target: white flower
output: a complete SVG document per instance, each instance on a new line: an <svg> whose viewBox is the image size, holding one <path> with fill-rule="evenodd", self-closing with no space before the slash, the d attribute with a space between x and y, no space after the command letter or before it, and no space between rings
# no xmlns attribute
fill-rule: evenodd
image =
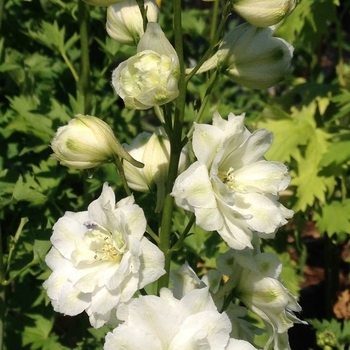
<svg viewBox="0 0 350 350"><path fill-rule="evenodd" d="M193 150L198 160L176 178L172 193L178 206L195 213L197 224L204 229L210 231L216 230L231 248L239 249L251 246L252 231L258 231L261 237L272 238L277 228L287 223L286 218L290 218L293 212L282 206L278 201L278 194L288 186L290 179L287 168L282 163L266 161L263 156L273 142L273 135L265 129L258 130L251 134L244 126L244 115L236 116L231 113L226 122L217 112L213 117L213 125L195 124L195 130L193 136Z"/></svg>
<svg viewBox="0 0 350 350"><path fill-rule="evenodd" d="M180 299L191 291L200 288L209 287L210 292L214 294L219 290L223 277L219 270L211 269L200 279L189 265L186 263L176 270L172 270L170 275L173 293L176 298ZM249 343L253 343L255 335L258 334L259 329L255 328L252 324L244 319L247 314L247 308L230 303L225 311L231 321L232 327L230 335L232 338L249 341ZM222 310L224 303L224 295L219 299L215 299L215 303L218 309Z"/></svg>
<svg viewBox="0 0 350 350"><path fill-rule="evenodd" d="M128 154L117 140L108 124L96 117L92 116L78 114L75 118L70 121L67 126L59 127L51 143L51 147L54 152L52 156L65 166L76 169L89 169L96 168L107 162L112 162L115 157L119 156L139 167L144 165L136 161Z"/></svg>
<svg viewBox="0 0 350 350"><path fill-rule="evenodd" d="M116 92L124 101L126 107L129 108L143 110L148 109L154 106L159 106L168 103L177 97L179 93L178 89L179 71L179 62L177 54L157 23L148 22L145 34L142 37L137 47L137 54L122 63L113 71L112 78L112 84Z"/></svg>
<svg viewBox="0 0 350 350"><path fill-rule="evenodd" d="M207 288L192 290L180 300L175 298L169 289L163 288L160 293L160 297L154 296L142 296L120 306L117 313L117 318L125 322L111 332L107 334L104 350L113 350L117 349L132 350L193 350L210 349L221 350L234 349L247 350L256 349L248 343L230 338L231 324L226 314L218 312Z"/></svg>
<svg viewBox="0 0 350 350"><path fill-rule="evenodd" d="M139 7L135 0L125 0L107 8L107 16L106 29L108 34L116 41L124 44L133 45L137 45L144 32L143 25L143 21ZM148 22L157 22L159 10L154 0L147 0L143 3L146 10L147 8L147 16Z"/></svg>
<svg viewBox="0 0 350 350"><path fill-rule="evenodd" d="M167 181L170 158L170 142L167 135L162 127L160 127L155 129L153 134L146 132L141 133L134 139L130 145L124 144L125 149L134 159L139 160L146 165L141 169L136 167L127 162L124 165L125 175L130 188L136 191L147 192L156 190L157 196L156 212L160 212L163 206L165 195L165 186ZM178 170L180 174L186 168L188 161L188 147L184 147L181 153Z"/></svg>
<svg viewBox="0 0 350 350"><path fill-rule="evenodd" d="M226 75L231 79L239 84L255 89L265 89L273 86L282 81L289 70L291 61L293 54L293 48L289 43L282 39L277 37L272 37L273 28L258 28L253 26L248 23L244 23L227 33L223 39L217 52L201 66L197 73L201 73L217 67Z"/></svg>
<svg viewBox="0 0 350 350"><path fill-rule="evenodd" d="M289 15L294 9L298 1L299 0L233 0L233 7L237 13L238 13L243 17L250 23L255 26L260 27L267 27L276 24Z"/></svg>
<svg viewBox="0 0 350 350"><path fill-rule="evenodd" d="M270 338L265 347L268 350L273 340L275 350L284 350L289 349L288 336L287 330L292 327L294 323L306 323L300 320L294 315L293 311L301 312L301 308L296 299L282 284L278 279L281 269L281 264L277 256L271 253L266 253L254 252L254 250L247 249L240 251L229 251L217 259L217 264L219 271L230 278L226 285L231 287L226 291L228 295L233 290L234 295L256 314L261 317L267 329L270 334Z"/></svg>
<svg viewBox="0 0 350 350"><path fill-rule="evenodd" d="M132 196L123 199L115 204L115 196L113 191L106 183L103 187L101 196L90 204L87 211L75 213L68 212L54 225L51 240L53 246L46 258L46 263L53 272L44 284L55 311L70 315L77 315L85 310L89 316L91 325L96 328L100 327L114 317L112 311L122 302L128 301L136 291L157 280L164 272L164 254L143 236L146 226L146 222L142 209L135 204Z"/></svg>

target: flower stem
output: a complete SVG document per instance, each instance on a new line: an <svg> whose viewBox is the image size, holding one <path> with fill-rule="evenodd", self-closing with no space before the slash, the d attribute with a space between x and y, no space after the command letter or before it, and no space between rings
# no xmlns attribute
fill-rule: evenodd
<svg viewBox="0 0 350 350"><path fill-rule="evenodd" d="M1 227L0 228L0 350L3 349L4 328L5 314L5 304L6 306L5 299L5 285L4 287L3 282L5 279L5 268L3 258L2 240L2 236Z"/></svg>
<svg viewBox="0 0 350 350"><path fill-rule="evenodd" d="M82 0L78 0L78 10L79 30L80 34L81 56L81 61L79 77L77 89L78 91L78 96L83 97L84 114L88 114L91 113L91 102L90 79L90 68L89 45L89 38L88 34L89 20L89 6Z"/></svg>
<svg viewBox="0 0 350 350"><path fill-rule="evenodd" d="M21 218L21 220L14 237L13 236L11 244L9 244L9 252L5 274L7 274L9 271L12 255L14 251L19 238L24 226L29 220L29 219L25 217L26 218Z"/></svg>
<svg viewBox="0 0 350 350"><path fill-rule="evenodd" d="M183 48L182 22L181 15L182 11L181 6L182 0L173 0L174 25L175 47L178 56L180 69L180 75L178 85L179 91L179 95L176 101L175 110L174 125L173 132L169 135L168 135L171 147L170 163L169 165L168 180L166 184L166 194L162 213L161 224L159 235L160 240L159 247L165 255L165 267L166 273L158 281L158 291L163 287L168 287L169 281L171 256L172 252L170 248L170 243L172 227L172 223L174 204L174 199L170 194L178 172L178 166L182 147L181 146L182 129L184 117L186 94L185 72Z"/></svg>
<svg viewBox="0 0 350 350"><path fill-rule="evenodd" d="M226 3L226 4L223 12L221 21L217 29L215 29L215 34L214 36L210 38L210 43L209 47L197 64L186 77L186 84L187 84L203 64L204 62L212 56L215 47L219 44L225 24L232 11L232 5L230 1Z"/></svg>
<svg viewBox="0 0 350 350"><path fill-rule="evenodd" d="M199 123L201 119L206 107L214 87L218 77L218 71L216 70L211 76L209 81L209 85L207 89L199 110L196 115L195 122ZM182 142L183 146L185 146L188 141L189 140L190 140L194 131L194 124L192 124L190 129L187 134L185 138Z"/></svg>
<svg viewBox="0 0 350 350"><path fill-rule="evenodd" d="M129 196L131 195L131 191L128 185L123 167L120 159L116 154L114 157L114 163L116 166L120 177L122 182L123 187L127 195Z"/></svg>
<svg viewBox="0 0 350 350"><path fill-rule="evenodd" d="M66 52L62 51L61 50L61 55L65 62L72 74L75 81L77 82L79 81L79 77L71 62L66 54Z"/></svg>

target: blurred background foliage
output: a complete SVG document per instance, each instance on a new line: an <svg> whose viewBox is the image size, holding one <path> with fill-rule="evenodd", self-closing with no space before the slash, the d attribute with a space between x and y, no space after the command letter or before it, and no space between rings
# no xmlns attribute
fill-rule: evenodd
<svg viewBox="0 0 350 350"><path fill-rule="evenodd" d="M50 275L43 258L50 247L49 240L53 224L67 211L86 210L88 204L98 196L103 182L108 181L115 187L117 199L124 196L114 166L104 165L91 179L84 173L63 167L50 157L50 142L57 128L65 124L78 113L98 116L110 125L121 142L130 142L139 132L152 129L157 122L152 110L137 112L125 109L122 100L116 96L110 84L111 71L122 61L135 53L135 49L115 42L105 34L105 8L89 7L75 0L1 0L0 32L0 221L0 328L2 349L102 349L106 328L95 330L89 327L87 316L68 317L54 313L41 284ZM266 158L287 163L292 175L291 187L281 195L282 202L295 211L295 216L287 226L278 232L275 240L264 242L264 249L278 254L284 266L281 276L286 287L299 296L304 311L300 318L313 319L310 326L294 327L290 332L292 349L348 349L350 336L350 290L349 274L350 252L350 179L349 175L350 155L350 0L301 0L295 11L276 28L276 34L291 43L295 48L291 72L281 84L268 90L258 91L239 87L223 76L211 94L202 122L210 122L212 114L217 108L221 115L246 113L249 129L266 128L274 133L275 141ZM183 15L185 56L189 65L200 58L207 48L210 35L211 3L185 0ZM185 241L186 249L175 257L174 266L188 260L196 265L200 274L215 266L215 259L220 251L220 239L196 227L194 234ZM195 110L199 108L208 84L207 75L193 77L189 85L186 120L192 121ZM172 41L171 14L172 1L162 0L160 23L168 38ZM153 215L146 196L135 194L138 202L149 215ZM174 219L174 230L182 230L184 213L179 210ZM88 11L90 19L85 27L79 25L80 11ZM233 13L226 27L230 28L243 21ZM324 335L325 329L335 335L336 339ZM88 73L84 72L87 58L89 65Z"/></svg>

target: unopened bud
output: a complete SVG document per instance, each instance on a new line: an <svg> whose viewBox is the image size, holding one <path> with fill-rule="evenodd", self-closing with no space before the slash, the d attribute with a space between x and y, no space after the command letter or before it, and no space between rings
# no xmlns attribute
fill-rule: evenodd
<svg viewBox="0 0 350 350"><path fill-rule="evenodd" d="M144 168L140 169L133 166L132 164L124 163L124 170L129 187L134 190L142 192L157 191L157 197L156 212L159 212L162 208L165 196L165 185L167 181L168 175L170 156L170 142L163 128L161 127L156 129L153 134L145 132L142 133L137 136L130 145L124 145L126 150L136 159L145 164ZM188 149L186 146L181 153L178 171L180 173L185 170L188 162Z"/></svg>
<svg viewBox="0 0 350 350"><path fill-rule="evenodd" d="M283 80L290 68L290 64L293 54L293 48L289 43L282 39L277 37L272 37L273 28L258 28L253 26L248 23L244 23L227 33L223 39L218 51L209 59L204 63L197 73L201 73L218 67L220 70L234 81L242 85L255 89L265 89L273 86Z"/></svg>
<svg viewBox="0 0 350 350"><path fill-rule="evenodd" d="M133 45L137 45L144 33L143 24L143 19L140 11L139 6L135 0L125 0L122 2L109 6L107 10L107 18L106 29L108 34L116 41L124 44ZM158 18L159 10L154 0L147 0L143 3L146 10L148 22L157 22Z"/></svg>
<svg viewBox="0 0 350 350"><path fill-rule="evenodd" d="M286 17L293 11L297 4L298 0L233 0L233 6L234 10L251 24L258 27L267 27L279 23L282 19Z"/></svg>
<svg viewBox="0 0 350 350"><path fill-rule="evenodd" d="M67 125L59 128L51 143L51 147L54 152L53 157L59 161L61 165L76 169L91 169L96 168L105 163L111 162L118 156L139 167L143 167L143 164L134 160L125 150L115 137L111 128L103 121L97 117L78 114L75 118L70 121Z"/></svg>

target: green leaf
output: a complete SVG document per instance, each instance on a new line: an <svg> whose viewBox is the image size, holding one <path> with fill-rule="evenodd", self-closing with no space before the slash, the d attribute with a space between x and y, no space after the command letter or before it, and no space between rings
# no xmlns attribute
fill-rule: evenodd
<svg viewBox="0 0 350 350"><path fill-rule="evenodd" d="M317 129L309 136L312 137L306 148L305 157L300 156L298 160L298 169L296 175L293 171L291 185L297 186L297 190L296 194L297 198L297 202L293 208L296 211L304 211L308 205L312 206L316 198L320 200L323 204L325 201L325 195L326 191L334 186L335 182L334 177L319 176L319 163L322 158L324 153L327 151L329 135L320 129Z"/></svg>
<svg viewBox="0 0 350 350"><path fill-rule="evenodd" d="M58 337L54 335L50 335L53 325L54 320L45 318L38 314L33 315L27 315L35 321L35 326L25 326L22 336L22 342L23 346L31 345L30 349L45 349L50 350L48 349L55 350L62 349L57 341Z"/></svg>
<svg viewBox="0 0 350 350"><path fill-rule="evenodd" d="M22 95L11 98L8 98L10 102L11 107L18 113L18 118L14 119L7 127L11 130L16 130L25 133L29 134L33 134L41 139L45 142L48 143L51 139L54 133L52 129L52 121L45 115L40 114L36 112L38 108L38 104L33 96L26 96Z"/></svg>
<svg viewBox="0 0 350 350"><path fill-rule="evenodd" d="M314 219L316 220L316 224L318 228L321 232L327 232L328 235L331 236L336 233L338 234L344 232L350 232L350 199L347 199L343 202L337 201L333 201L322 206L321 212L314 215Z"/></svg>
<svg viewBox="0 0 350 350"><path fill-rule="evenodd" d="M45 196L37 191L35 189L31 188L30 184L26 183L23 182L23 180L22 176L19 176L19 178L15 185L13 192L13 198L17 201L27 201L31 202L39 200L44 200Z"/></svg>
<svg viewBox="0 0 350 350"><path fill-rule="evenodd" d="M41 43L49 48L54 51L64 52L65 43L64 42L65 32L65 28L60 29L58 26L57 21L55 21L52 23L42 21L41 26L41 30L36 32L29 30L28 32L29 36Z"/></svg>
<svg viewBox="0 0 350 350"><path fill-rule="evenodd" d="M340 165L350 161L350 141L342 141L331 144L330 146L329 146L327 151L323 156L320 162L320 167L325 167L330 165L333 163Z"/></svg>
<svg viewBox="0 0 350 350"><path fill-rule="evenodd" d="M36 240L34 241L33 250L34 257L42 266L44 262L46 254L50 248L51 246L51 245L50 241L40 240Z"/></svg>
<svg viewBox="0 0 350 350"><path fill-rule="evenodd" d="M311 135L314 133L315 125L313 118L317 107L315 101L306 107L304 106L301 111L294 110L292 116L283 115L283 119L269 119L262 121L256 125L260 128L264 128L272 132L274 136L274 142L266 154L266 158L270 160L284 162L289 162L292 156L294 158L299 158L299 151L298 146L302 145L306 145L309 140Z"/></svg>

